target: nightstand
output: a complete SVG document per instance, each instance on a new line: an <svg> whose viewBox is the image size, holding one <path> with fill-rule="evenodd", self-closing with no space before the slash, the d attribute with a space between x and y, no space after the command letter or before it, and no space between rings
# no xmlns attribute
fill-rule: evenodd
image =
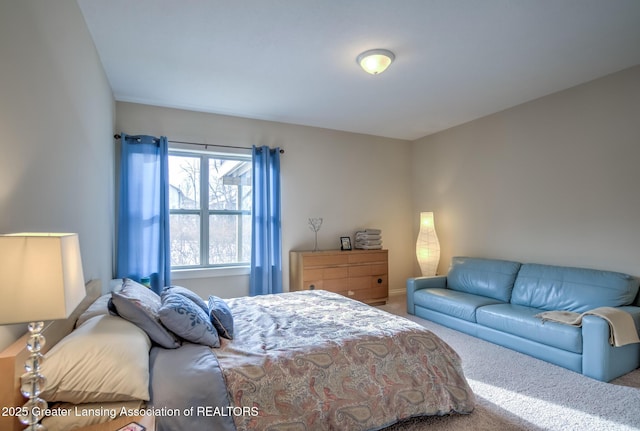
<svg viewBox="0 0 640 431"><path fill-rule="evenodd" d="M155 418L151 416L134 417L128 416L122 416L105 423L93 425L77 429L75 431L115 431L124 426L132 422L136 422L146 428L146 431L155 431Z"/></svg>

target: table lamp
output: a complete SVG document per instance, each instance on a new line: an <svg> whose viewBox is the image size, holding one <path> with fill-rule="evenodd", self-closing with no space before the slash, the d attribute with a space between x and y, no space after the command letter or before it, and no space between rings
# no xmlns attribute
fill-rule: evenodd
<svg viewBox="0 0 640 431"><path fill-rule="evenodd" d="M21 376L21 392L29 400L24 404L23 413L19 417L20 422L27 426L26 430L35 431L46 431L45 427L39 423L47 406L46 402L39 397L47 380L39 373L44 356L39 352L45 343L45 338L41 333L45 321L67 318L74 310L86 295L79 244L78 235L71 233L18 233L0 236L0 324L28 323L29 336L27 342L27 349L30 353L25 364L26 373Z"/></svg>

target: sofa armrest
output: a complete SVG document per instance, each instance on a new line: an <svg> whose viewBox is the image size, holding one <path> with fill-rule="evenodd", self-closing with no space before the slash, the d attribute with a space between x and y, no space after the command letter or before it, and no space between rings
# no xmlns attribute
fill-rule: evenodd
<svg viewBox="0 0 640 431"><path fill-rule="evenodd" d="M619 347L609 345L609 325L604 319L593 315L585 315L582 322L583 348L583 356L582 373L598 380L608 382L639 367L640 363L640 342ZM637 330L640 336L640 307L634 306L625 306L620 309L630 313L634 320Z"/></svg>
<svg viewBox="0 0 640 431"><path fill-rule="evenodd" d="M640 306L623 306L618 308L630 314L634 320L639 337L640 337Z"/></svg>
<svg viewBox="0 0 640 431"><path fill-rule="evenodd" d="M415 314L414 293L419 290L429 288L446 288L447 280L447 276L430 276L428 277L423 277L409 278L407 281L407 312L410 314Z"/></svg>

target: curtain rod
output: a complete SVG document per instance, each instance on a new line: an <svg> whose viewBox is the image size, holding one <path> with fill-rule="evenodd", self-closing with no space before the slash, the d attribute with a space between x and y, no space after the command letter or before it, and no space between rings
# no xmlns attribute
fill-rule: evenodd
<svg viewBox="0 0 640 431"><path fill-rule="evenodd" d="M193 145L208 147L220 147L224 148L247 149L252 149L251 147L235 146L228 145L210 144L198 143L192 142L180 141L168 140L171 142L179 144ZM121 139L121 135L119 134L115 134L114 137L116 139ZM280 149L279 151L282 155L283 154L285 153L284 149ZM135 138L135 135L131 136Z"/></svg>

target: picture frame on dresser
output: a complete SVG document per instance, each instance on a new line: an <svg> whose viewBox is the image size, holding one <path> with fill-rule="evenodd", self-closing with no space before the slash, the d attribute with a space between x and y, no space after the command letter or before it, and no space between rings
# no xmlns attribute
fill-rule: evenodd
<svg viewBox="0 0 640 431"><path fill-rule="evenodd" d="M351 238L348 236L343 236L341 237L340 238L341 250L352 250L351 242Z"/></svg>

